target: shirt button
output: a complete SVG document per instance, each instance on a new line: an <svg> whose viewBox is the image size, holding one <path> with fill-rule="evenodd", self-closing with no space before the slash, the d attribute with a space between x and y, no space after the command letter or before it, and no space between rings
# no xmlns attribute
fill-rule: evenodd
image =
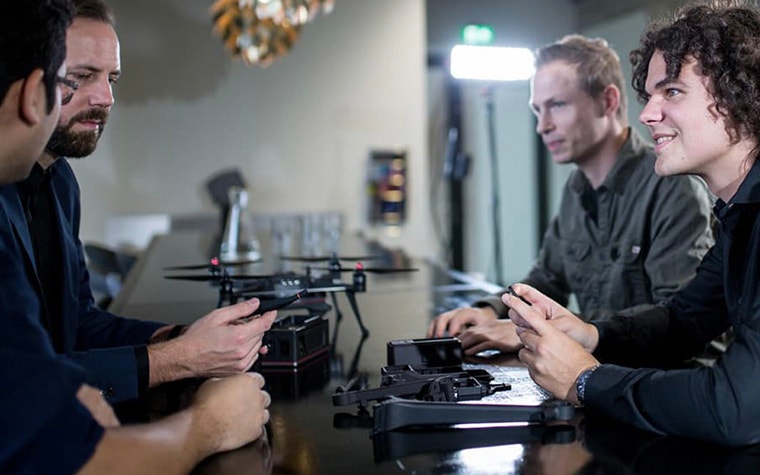
<svg viewBox="0 0 760 475"><path fill-rule="evenodd" d="M107 389L103 390L101 390L101 395L107 400L111 400L115 392L115 389L111 386L110 385Z"/></svg>

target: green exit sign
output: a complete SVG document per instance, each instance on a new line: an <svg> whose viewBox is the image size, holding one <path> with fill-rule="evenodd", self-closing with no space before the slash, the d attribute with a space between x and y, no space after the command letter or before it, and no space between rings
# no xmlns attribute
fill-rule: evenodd
<svg viewBox="0 0 760 475"><path fill-rule="evenodd" d="M493 28L489 25L479 24L471 24L463 27L461 32L463 43L467 45L475 45L480 46L491 45L494 41L495 36Z"/></svg>

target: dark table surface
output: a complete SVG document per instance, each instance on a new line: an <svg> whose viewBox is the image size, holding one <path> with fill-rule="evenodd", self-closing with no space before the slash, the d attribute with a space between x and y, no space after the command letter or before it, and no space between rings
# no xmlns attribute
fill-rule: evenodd
<svg viewBox="0 0 760 475"><path fill-rule="evenodd" d="M196 468L197 473L361 474L388 473L460 473L477 474L666 473L671 474L722 473L760 473L760 449L726 449L690 440L658 436L619 425L580 411L567 423L548 425L518 425L394 431L371 437L367 419L354 406L334 407L331 394L356 371L367 374L370 388L379 385L381 367L386 366L386 344L391 340L423 337L430 319L441 311L463 305L494 290L494 286L443 269L428 262L383 249L359 239L342 238L341 255L377 255L383 259L365 263L368 267L415 266L419 272L367 276L367 292L357 294L357 301L370 337L363 339L344 294L336 294L343 317L329 351L294 368L263 368L273 399L268 437L235 451L211 457ZM203 263L212 255L213 238L194 231L158 236L129 275L122 290L109 309L118 314L173 323L189 323L215 308L219 292L210 283L164 279L166 266ZM508 355L473 362L511 383L513 390L498 394L502 402L514 404L539 404L548 397L532 381L514 357ZM249 274L266 274L290 265L289 269L301 273L303 263L287 263L271 257L236 271ZM326 314L332 339L336 323L334 310ZM186 272L204 275L204 270ZM268 242L262 243L265 257Z"/></svg>

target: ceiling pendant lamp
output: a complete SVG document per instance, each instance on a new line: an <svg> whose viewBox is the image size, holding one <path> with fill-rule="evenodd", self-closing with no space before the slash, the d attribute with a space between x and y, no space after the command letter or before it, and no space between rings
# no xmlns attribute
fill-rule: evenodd
<svg viewBox="0 0 760 475"><path fill-rule="evenodd" d="M269 66L273 61L288 52L299 37L302 26L315 18L319 12L329 13L334 8L334 0L216 0L210 9L214 25L214 30L222 39L224 45L234 58L239 58L249 65Z"/></svg>

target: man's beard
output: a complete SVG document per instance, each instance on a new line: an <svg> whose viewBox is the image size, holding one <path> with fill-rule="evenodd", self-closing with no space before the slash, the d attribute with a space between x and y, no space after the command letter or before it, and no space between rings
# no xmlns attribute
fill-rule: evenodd
<svg viewBox="0 0 760 475"><path fill-rule="evenodd" d="M58 125L55 129L47 145L46 150L56 157L80 158L88 156L95 150L98 141L105 127L108 117L108 111L101 109L90 109L76 115L70 119L68 123L64 125ZM100 121L100 126L96 131L73 132L72 127L78 122L84 121Z"/></svg>

